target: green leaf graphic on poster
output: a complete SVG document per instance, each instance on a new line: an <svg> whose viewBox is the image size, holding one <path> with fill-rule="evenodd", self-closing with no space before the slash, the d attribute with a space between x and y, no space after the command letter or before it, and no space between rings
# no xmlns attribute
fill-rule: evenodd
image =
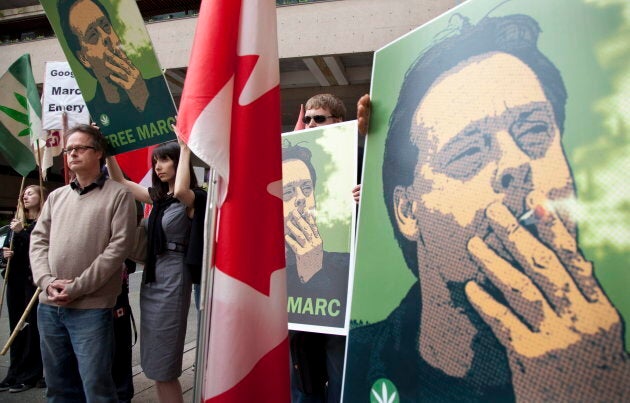
<svg viewBox="0 0 630 403"><path fill-rule="evenodd" d="M400 399L395 386L392 382L385 378L381 378L374 383L371 389L371 393L370 400L371 403L399 403Z"/></svg>

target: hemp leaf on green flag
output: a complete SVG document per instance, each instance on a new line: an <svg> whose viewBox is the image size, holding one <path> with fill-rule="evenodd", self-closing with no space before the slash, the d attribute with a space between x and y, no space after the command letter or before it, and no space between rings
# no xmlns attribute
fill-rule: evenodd
<svg viewBox="0 0 630 403"><path fill-rule="evenodd" d="M31 66L29 54L25 54L9 67L8 71L0 77L0 152L11 166L22 176L27 176L35 167L35 160L31 144L42 136L41 121L41 106Z"/></svg>

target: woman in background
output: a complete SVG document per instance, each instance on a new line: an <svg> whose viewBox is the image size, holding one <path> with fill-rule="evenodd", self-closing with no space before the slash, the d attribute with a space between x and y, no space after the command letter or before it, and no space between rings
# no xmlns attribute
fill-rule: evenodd
<svg viewBox="0 0 630 403"><path fill-rule="evenodd" d="M140 341L142 367L146 376L155 381L158 397L161 402L182 402L182 391L178 378L182 372L183 351L191 293L192 279L199 274L190 268L200 267L202 239L192 235L199 222L203 223L203 217L206 200L206 192L198 186L190 161L190 150L183 141L163 143L152 151L152 187L148 188L124 179L121 170L113 156L106 159L111 178L126 185L138 201L153 205L148 221L147 232L147 252L140 295L141 324ZM194 256L200 257L196 262Z"/></svg>
<svg viewBox="0 0 630 403"><path fill-rule="evenodd" d="M47 190L36 185L30 185L25 188L19 198L17 216L10 223L11 232L5 239L3 250L3 259L11 259L7 281L7 307L9 315L10 331L13 332L32 297L36 291L37 287L33 282L29 256L30 235L40 214ZM0 384L0 391L8 390L12 393L17 393L30 389L36 385L43 387L43 371L40 347L40 340L37 325L37 301L26 319L28 325L18 333L10 348L10 365L6 376ZM8 248L13 237L13 249Z"/></svg>

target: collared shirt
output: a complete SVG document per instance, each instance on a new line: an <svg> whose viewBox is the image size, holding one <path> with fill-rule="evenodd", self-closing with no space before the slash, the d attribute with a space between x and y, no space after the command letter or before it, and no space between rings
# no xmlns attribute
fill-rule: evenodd
<svg viewBox="0 0 630 403"><path fill-rule="evenodd" d="M88 185L81 189L79 182L76 178L70 183L71 188L79 193L79 195L83 195L98 187L98 188L102 188L107 178L106 174L101 174L94 182Z"/></svg>

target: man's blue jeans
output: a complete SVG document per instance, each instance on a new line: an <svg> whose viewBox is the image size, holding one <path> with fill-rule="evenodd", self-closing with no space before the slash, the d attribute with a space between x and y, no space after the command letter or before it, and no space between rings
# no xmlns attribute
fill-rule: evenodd
<svg viewBox="0 0 630 403"><path fill-rule="evenodd" d="M73 309L40 304L38 308L38 324L41 341L41 350L47 386L47 395L49 403L92 402L117 402L116 388L111 375L114 343L113 328L113 315L111 309Z"/></svg>

